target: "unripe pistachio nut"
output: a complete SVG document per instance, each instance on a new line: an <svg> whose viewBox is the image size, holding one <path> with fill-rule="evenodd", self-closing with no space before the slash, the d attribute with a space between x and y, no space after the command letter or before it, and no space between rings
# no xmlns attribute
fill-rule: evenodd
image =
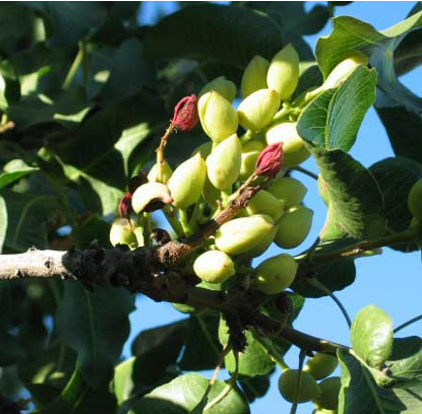
<svg viewBox="0 0 422 414"><path fill-rule="evenodd" d="M292 45L288 44L274 56L270 63L267 75L267 82L268 88L276 90L283 101L289 100L296 88L299 77L299 57L296 51Z"/></svg>
<svg viewBox="0 0 422 414"><path fill-rule="evenodd" d="M110 241L113 246L122 245L127 245L132 249L137 247L136 237L133 231L130 221L124 218L119 218L114 221L110 229L110 236L109 234Z"/></svg>
<svg viewBox="0 0 422 414"><path fill-rule="evenodd" d="M221 190L229 189L239 177L241 163L241 144L239 139L236 134L234 134L217 145L207 159L206 162L208 177L213 186Z"/></svg>
<svg viewBox="0 0 422 414"><path fill-rule="evenodd" d="M269 295L272 295L280 293L291 285L297 273L298 265L294 258L288 254L280 254L263 261L255 270L256 277L255 281L257 289Z"/></svg>
<svg viewBox="0 0 422 414"><path fill-rule="evenodd" d="M199 152L196 155L185 161L176 168L168 183L168 187L173 198L173 204L179 208L187 208L199 200L205 182L206 174L206 167L204 159L201 156Z"/></svg>
<svg viewBox="0 0 422 414"><path fill-rule="evenodd" d="M339 394L341 387L341 381L340 377L334 377L327 378L319 383L319 386L321 390L321 395L315 399L314 398L314 402L318 407L319 409L332 410L337 410L339 401Z"/></svg>
<svg viewBox="0 0 422 414"><path fill-rule="evenodd" d="M167 162L168 161L164 161L162 172L163 184L167 184L173 172L170 166ZM149 182L157 182L157 164L155 163L149 172L147 177Z"/></svg>
<svg viewBox="0 0 422 414"><path fill-rule="evenodd" d="M266 214L270 216L276 222L280 218L283 213L284 204L276 198L269 192L265 190L261 190L255 194L249 202L246 209L250 215L257 214Z"/></svg>
<svg viewBox="0 0 422 414"><path fill-rule="evenodd" d="M314 376L313 377L317 380L322 379L330 375L336 368L338 364L338 359L334 356L318 352L312 357L308 360L303 370Z"/></svg>
<svg viewBox="0 0 422 414"><path fill-rule="evenodd" d="M255 216L243 217L234 219L227 222L220 227L215 236L215 242L218 249L230 255L235 255L244 253L254 248L264 241L266 236L273 230L274 224L273 220L268 215L253 215Z"/></svg>
<svg viewBox="0 0 422 414"><path fill-rule="evenodd" d="M242 181L246 179L254 172L255 168L256 162L261 152L265 148L265 144L259 141L253 140L247 142L242 146L241 163L240 173L239 177Z"/></svg>
<svg viewBox="0 0 422 414"><path fill-rule="evenodd" d="M290 208L301 203L303 200L307 192L307 187L298 180L294 178L290 177L282 177L276 179L272 181L270 185L268 186L267 191L284 204L284 208Z"/></svg>
<svg viewBox="0 0 422 414"><path fill-rule="evenodd" d="M138 214L145 212L150 212L162 208L166 204L173 202L173 198L170 196L168 187L164 184L155 182L151 182L142 185L136 189L132 196L132 207L134 211Z"/></svg>
<svg viewBox="0 0 422 414"><path fill-rule="evenodd" d="M202 195L205 201L214 209L218 207L217 200L221 199L221 191L212 185L207 175L204 185L202 193Z"/></svg>
<svg viewBox="0 0 422 414"><path fill-rule="evenodd" d="M222 283L234 275L235 271L234 264L229 255L221 251L215 250L210 250L200 255L194 262L193 267L195 274L202 280L209 283Z"/></svg>
<svg viewBox="0 0 422 414"><path fill-rule="evenodd" d="M244 256L249 258L258 257L262 255L270 246L274 240L277 230L277 226L275 225L268 233L261 242L242 254Z"/></svg>
<svg viewBox="0 0 422 414"><path fill-rule="evenodd" d="M209 91L200 98L198 104L198 111L202 127L206 134L215 142L220 142L232 135L235 134L238 128L238 118L237 113L229 101L225 99L222 95L215 91Z"/></svg>
<svg viewBox="0 0 422 414"><path fill-rule="evenodd" d="M225 98L225 99L231 103L235 98L237 93L237 89L235 84L232 81L228 80L223 76L219 76L204 86L201 90L199 94L199 98L209 91L215 91Z"/></svg>
<svg viewBox="0 0 422 414"><path fill-rule="evenodd" d="M241 82L241 89L242 97L245 98L254 92L261 89L267 89L267 74L269 66L269 62L264 58L256 54L251 60L246 67L243 74Z"/></svg>
<svg viewBox="0 0 422 414"><path fill-rule="evenodd" d="M362 53L358 51L354 51L345 59L336 66L330 73L327 78L324 82L322 86L325 90L326 89L334 88L338 86L348 78L359 65L368 65L368 60L367 56Z"/></svg>
<svg viewBox="0 0 422 414"><path fill-rule="evenodd" d="M296 208L291 209L282 216L278 223L278 229L274 241L280 248L288 249L296 247L304 241L309 233L312 224L313 212L312 210L303 206L299 206Z"/></svg>
<svg viewBox="0 0 422 414"><path fill-rule="evenodd" d="M408 198L408 207L411 213L418 221L422 222L422 177L413 185L409 193Z"/></svg>
<svg viewBox="0 0 422 414"><path fill-rule="evenodd" d="M261 89L251 94L240 103L237 111L239 122L245 129L249 129L253 131L260 131L268 125L280 107L280 98L277 92L271 89Z"/></svg>
<svg viewBox="0 0 422 414"><path fill-rule="evenodd" d="M309 158L310 154L304 145L302 138L298 135L296 127L297 124L293 122L282 122L284 123L277 124L268 129L266 133L266 139L268 144L273 144L279 142L283 142L283 148L284 158L283 165L286 167L292 167L297 165Z"/></svg>
<svg viewBox="0 0 422 414"><path fill-rule="evenodd" d="M195 148L191 155L191 157L195 155L199 152L201 156L204 160L209 156L212 150L212 142L208 141L204 143Z"/></svg>
<svg viewBox="0 0 422 414"><path fill-rule="evenodd" d="M291 402L295 401L298 378L300 371L296 369L288 369L281 374L278 384L280 393L287 401ZM297 403L303 403L315 399L322 393L315 379L309 374L305 372L302 372L298 394Z"/></svg>

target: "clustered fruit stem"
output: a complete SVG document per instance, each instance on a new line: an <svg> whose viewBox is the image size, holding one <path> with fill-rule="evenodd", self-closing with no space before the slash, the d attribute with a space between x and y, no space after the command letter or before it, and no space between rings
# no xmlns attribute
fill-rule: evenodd
<svg viewBox="0 0 422 414"><path fill-rule="evenodd" d="M174 123L170 123L169 127L166 130L163 136L161 137L160 144L156 151L157 179L158 182L163 182L163 170L165 162L164 152L169 138L170 136L176 129L173 124Z"/></svg>

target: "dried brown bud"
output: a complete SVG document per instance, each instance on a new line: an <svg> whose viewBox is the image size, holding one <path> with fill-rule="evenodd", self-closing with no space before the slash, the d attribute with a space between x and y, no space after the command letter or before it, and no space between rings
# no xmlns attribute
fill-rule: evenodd
<svg viewBox="0 0 422 414"><path fill-rule="evenodd" d="M125 218L129 218L130 215L133 210L132 207L132 194L128 191L122 198L119 203L118 210L120 217Z"/></svg>
<svg viewBox="0 0 422 414"><path fill-rule="evenodd" d="M199 120L198 116L198 112L197 105L198 100L196 95L192 94L181 99L177 104L174 109L174 114L171 123L175 128L181 131L188 131L194 128L197 124Z"/></svg>
<svg viewBox="0 0 422 414"><path fill-rule="evenodd" d="M257 160L254 174L269 177L275 177L281 169L283 162L283 156L282 143L279 142L274 144L268 145L260 154Z"/></svg>

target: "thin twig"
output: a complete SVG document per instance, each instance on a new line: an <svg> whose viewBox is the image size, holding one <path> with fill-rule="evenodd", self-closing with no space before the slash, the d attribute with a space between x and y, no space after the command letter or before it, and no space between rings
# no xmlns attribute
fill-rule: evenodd
<svg viewBox="0 0 422 414"><path fill-rule="evenodd" d="M299 166L292 167L291 169L302 173L316 180L318 180L318 175L298 165Z"/></svg>
<svg viewBox="0 0 422 414"><path fill-rule="evenodd" d="M394 329L393 332L396 333L401 330L410 325L422 319L422 314L419 315L405 322Z"/></svg>

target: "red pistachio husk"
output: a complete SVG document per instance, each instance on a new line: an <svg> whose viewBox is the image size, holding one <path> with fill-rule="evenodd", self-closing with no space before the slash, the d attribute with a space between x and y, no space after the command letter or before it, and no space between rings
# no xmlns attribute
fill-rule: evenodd
<svg viewBox="0 0 422 414"><path fill-rule="evenodd" d="M257 160L254 173L259 176L264 176L273 178L277 175L281 168L283 163L283 156L282 143L278 142L267 146L260 154Z"/></svg>
<svg viewBox="0 0 422 414"><path fill-rule="evenodd" d="M181 99L177 104L174 109L174 114L171 123L177 130L184 131L188 131L193 129L197 125L199 120L198 116L198 112L197 105L198 100L196 95L192 94Z"/></svg>
<svg viewBox="0 0 422 414"><path fill-rule="evenodd" d="M132 194L128 191L122 198L119 203L118 210L120 217L128 219L130 215L133 210L132 207Z"/></svg>

